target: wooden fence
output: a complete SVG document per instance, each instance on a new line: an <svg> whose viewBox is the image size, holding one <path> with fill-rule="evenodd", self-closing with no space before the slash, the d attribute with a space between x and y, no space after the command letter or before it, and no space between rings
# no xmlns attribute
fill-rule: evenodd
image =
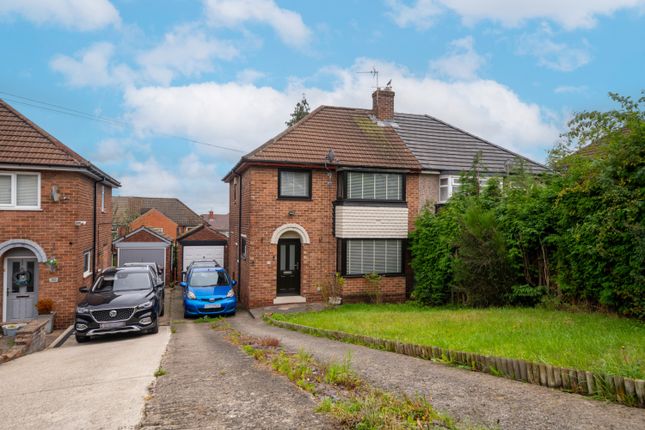
<svg viewBox="0 0 645 430"><path fill-rule="evenodd" d="M473 370L511 379L561 390L610 400L630 406L645 407L645 381L619 376L553 366L546 364L458 351L437 347L412 344L311 327L273 319L269 313L263 317L269 323L279 327L314 335L366 346L371 348L383 350L454 365L464 366Z"/></svg>

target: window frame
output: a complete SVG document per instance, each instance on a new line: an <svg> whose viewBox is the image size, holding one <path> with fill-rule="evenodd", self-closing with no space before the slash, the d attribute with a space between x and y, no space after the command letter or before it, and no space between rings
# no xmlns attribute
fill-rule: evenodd
<svg viewBox="0 0 645 430"><path fill-rule="evenodd" d="M445 204L452 198L455 193L454 187L460 187L464 184L461 183L461 175L447 174L439 176L439 193L438 197L437 204ZM489 180L498 177L494 175L484 176L479 177L479 185L480 189L486 186ZM448 197L445 201L441 199L441 192L442 188L448 188ZM448 179L448 185L441 185L441 179Z"/></svg>
<svg viewBox="0 0 645 430"><path fill-rule="evenodd" d="M37 211L41 210L41 172L17 171L0 171L0 176L6 176L10 177L11 197L11 202L8 204L0 204L0 210L27 211ZM18 199L17 180L18 175L29 176L36 176L37 180L37 206L18 206L17 203Z"/></svg>
<svg viewBox="0 0 645 430"><path fill-rule="evenodd" d="M338 247L339 250L337 271L345 278L361 278L370 273L350 274L348 272L348 257L347 253L348 245L347 247L349 241L357 241L359 240L364 241L375 240L398 241L401 243L400 256L400 272L376 273L383 277L397 277L406 276L405 259L405 254L407 247L407 239L379 238L350 238L348 239L338 239L339 242Z"/></svg>
<svg viewBox="0 0 645 430"><path fill-rule="evenodd" d="M364 170L344 170L339 173L338 191L337 196L339 201L355 203L368 203L391 204L397 204L406 203L406 190L407 174L403 172L380 171ZM348 198L348 181L349 173L377 174L396 175L400 176L401 190L401 199L364 199Z"/></svg>
<svg viewBox="0 0 645 430"><path fill-rule="evenodd" d="M93 274L93 270L92 263L92 252L93 251L89 250L83 253L83 277L86 278ZM87 264L88 269L86 272L85 268L86 262Z"/></svg>
<svg viewBox="0 0 645 430"><path fill-rule="evenodd" d="M278 200L312 200L312 178L313 180L312 170L308 169L288 168L278 168ZM308 179L307 196L288 196L282 195L281 176L283 172L301 173L305 173L308 175Z"/></svg>
<svg viewBox="0 0 645 430"><path fill-rule="evenodd" d="M240 242L240 253L241 259L245 260L247 258L248 252L248 242L247 235L245 234L241 234Z"/></svg>

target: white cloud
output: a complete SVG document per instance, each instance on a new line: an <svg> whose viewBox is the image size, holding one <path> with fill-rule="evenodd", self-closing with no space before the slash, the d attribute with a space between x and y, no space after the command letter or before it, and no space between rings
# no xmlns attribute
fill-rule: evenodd
<svg viewBox="0 0 645 430"><path fill-rule="evenodd" d="M230 60L238 55L238 50L229 43L209 37L205 32L194 25L181 25L165 35L163 41L154 48L139 55L137 61L142 67L144 74L153 81L167 85L178 75L194 77L206 72L211 72L214 68L214 59Z"/></svg>
<svg viewBox="0 0 645 430"><path fill-rule="evenodd" d="M149 153L150 149L150 144L140 142L130 138L107 138L102 140L95 145L96 149L93 155L93 159L100 163L109 163L120 162L126 159L134 159L134 153Z"/></svg>
<svg viewBox="0 0 645 430"><path fill-rule="evenodd" d="M135 68L115 60L116 47L112 43L104 42L96 43L72 56L60 55L54 57L50 63L52 69L64 75L69 85L79 87L96 87L114 85L127 87L135 85L157 84L168 85L179 76L196 77L203 73L213 71L215 67L214 61L218 59L229 60L238 55L237 49L227 42L209 37L203 30L191 23L176 28L165 35L163 40L154 48L140 53L136 59L139 67Z"/></svg>
<svg viewBox="0 0 645 430"><path fill-rule="evenodd" d="M561 42L554 41L554 33L548 24L543 23L535 33L523 35L519 40L518 53L532 55L538 59L538 63L543 66L557 71L568 72L572 71L587 64L591 59L591 55L587 46L579 47L573 47Z"/></svg>
<svg viewBox="0 0 645 430"><path fill-rule="evenodd" d="M284 122L304 91L312 107L322 104L371 108L371 89L373 83L370 77L355 72L376 66L383 77L392 78L396 94L396 110L400 112L427 113L494 142L525 154L542 157L543 151L554 143L559 131L547 112L538 105L523 101L509 88L495 81L479 79L446 82L429 76L416 77L398 65L367 59L358 59L350 69L328 68L321 72L330 74L335 81L333 88L327 90L303 85L296 80L283 91L249 84L209 82L182 86L131 88L125 92L125 104L132 122L141 134L167 133L185 135L200 140L250 151L284 129ZM236 160L240 154L215 150L227 163Z"/></svg>
<svg viewBox="0 0 645 430"><path fill-rule="evenodd" d="M395 22L398 26L403 27L413 26L420 30L428 29L434 22L434 18L442 13L443 9L437 0L418 0L410 4L408 4L401 0L387 0L386 2L390 9L389 15Z"/></svg>
<svg viewBox="0 0 645 430"><path fill-rule="evenodd" d="M236 74L236 81L243 84L247 84L254 83L259 80L265 77L265 73L251 68L248 68L241 71Z"/></svg>
<svg viewBox="0 0 645 430"><path fill-rule="evenodd" d="M212 209L221 213L228 212L228 185L221 182L221 174L217 171L215 163L206 162L195 154L190 154L178 161L177 166L169 167L163 166L154 156L141 160L131 160L127 166L127 174L118 176L123 187L117 190L119 195L128 195L158 197L175 197L180 199L196 212L202 213Z"/></svg>
<svg viewBox="0 0 645 430"><path fill-rule="evenodd" d="M563 86L559 86L554 89L554 93L559 94L578 94L587 92L588 87L583 85L581 86L561 85Z"/></svg>
<svg viewBox="0 0 645 430"><path fill-rule="evenodd" d="M309 43L311 36L311 31L304 23L300 14L277 6L274 0L204 0L205 7L208 20L213 25L236 28L247 22L255 22L264 23L271 26L285 44L296 47L304 47Z"/></svg>
<svg viewBox="0 0 645 430"><path fill-rule="evenodd" d="M463 80L471 80L476 78L478 70L485 62L485 58L477 53L474 49L474 42L472 36L468 36L463 38L455 40L451 42L451 51L446 55L436 60L430 61L430 66L431 70L439 75L454 79Z"/></svg>
<svg viewBox="0 0 645 430"><path fill-rule="evenodd" d="M114 47L111 43L103 42L99 42L78 53L74 56L59 55L53 58L50 65L52 69L64 75L68 84L72 86L81 87L85 86L96 87L116 84L133 81L134 73L129 67L122 64L112 64L112 59L114 52Z"/></svg>
<svg viewBox="0 0 645 430"><path fill-rule="evenodd" d="M57 24L72 29L86 31L99 29L110 25L119 26L121 21L118 11L109 0L0 0L0 15L19 15L36 24Z"/></svg>
<svg viewBox="0 0 645 430"><path fill-rule="evenodd" d="M590 28L595 25L598 16L608 16L619 10L630 8L635 8L645 6L645 0L539 0L490 0L486 1L476 0L417 0L410 3L405 3L400 0L389 0L390 13L397 24L403 27L411 25L424 29L430 26L435 16L443 9L449 9L460 15L465 23L472 23L483 20L492 20L507 26L516 26L528 20L535 19L547 19L562 25L565 29L584 28Z"/></svg>

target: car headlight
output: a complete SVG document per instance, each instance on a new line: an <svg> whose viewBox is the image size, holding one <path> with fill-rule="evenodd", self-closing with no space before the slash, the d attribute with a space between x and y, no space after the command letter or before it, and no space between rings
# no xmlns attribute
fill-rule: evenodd
<svg viewBox="0 0 645 430"><path fill-rule="evenodd" d="M147 301L141 304L140 304L136 307L138 311L139 310L148 309L152 307L153 306L153 302L151 301Z"/></svg>
<svg viewBox="0 0 645 430"><path fill-rule="evenodd" d="M189 290L187 293L187 297L190 299L196 299L196 295L194 294L195 293Z"/></svg>
<svg viewBox="0 0 645 430"><path fill-rule="evenodd" d="M233 289L231 288L228 292L226 296L228 298L234 297L235 295L235 293Z"/></svg>
<svg viewBox="0 0 645 430"><path fill-rule="evenodd" d="M77 306L76 311L76 313L81 314L88 314L90 312L89 308Z"/></svg>

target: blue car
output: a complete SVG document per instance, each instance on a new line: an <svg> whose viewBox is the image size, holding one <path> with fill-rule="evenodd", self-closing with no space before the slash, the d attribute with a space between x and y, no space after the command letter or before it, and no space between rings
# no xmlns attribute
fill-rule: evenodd
<svg viewBox="0 0 645 430"><path fill-rule="evenodd" d="M237 301L234 289L236 281L230 279L225 269L221 267L196 267L188 273L185 281L180 283L183 289L184 318L192 317L226 315L234 315L236 311Z"/></svg>

